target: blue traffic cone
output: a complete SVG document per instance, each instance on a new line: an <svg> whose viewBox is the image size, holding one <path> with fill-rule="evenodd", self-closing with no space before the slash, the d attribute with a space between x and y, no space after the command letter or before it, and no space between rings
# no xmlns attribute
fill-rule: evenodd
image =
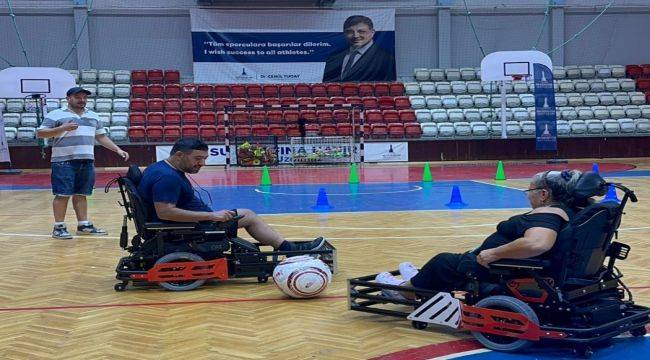
<svg viewBox="0 0 650 360"><path fill-rule="evenodd" d="M318 194L316 205L312 207L312 209L318 212L322 212L331 210L333 208L332 207L329 203L325 188L320 188Z"/></svg>
<svg viewBox="0 0 650 360"><path fill-rule="evenodd" d="M599 174L599 165L597 163L593 163L592 166L592 172Z"/></svg>
<svg viewBox="0 0 650 360"><path fill-rule="evenodd" d="M467 206L467 204L463 202L459 187L455 184L452 189L451 197L449 203L445 204L447 207L454 208L461 208Z"/></svg>
<svg viewBox="0 0 650 360"><path fill-rule="evenodd" d="M613 202L620 203L620 201L617 196L616 189L613 185L609 185L607 194L605 196L601 201L601 203L606 202Z"/></svg>

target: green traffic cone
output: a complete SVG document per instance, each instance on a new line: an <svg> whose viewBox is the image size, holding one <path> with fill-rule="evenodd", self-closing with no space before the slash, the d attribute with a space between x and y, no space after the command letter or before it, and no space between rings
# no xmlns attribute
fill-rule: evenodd
<svg viewBox="0 0 650 360"><path fill-rule="evenodd" d="M433 181L431 172L430 167L428 162L426 162L424 166L422 180L424 182L431 182Z"/></svg>
<svg viewBox="0 0 650 360"><path fill-rule="evenodd" d="M262 174L261 181L260 185L264 186L268 186L272 185L271 179L270 177L269 170L267 166L264 166L262 170Z"/></svg>
<svg viewBox="0 0 650 360"><path fill-rule="evenodd" d="M497 169L495 177L495 180L506 180L506 177L504 169L503 162L502 161L498 161Z"/></svg>
<svg viewBox="0 0 650 360"><path fill-rule="evenodd" d="M357 184L360 182L356 164L354 163L353 162L350 166L349 175L349 184Z"/></svg>

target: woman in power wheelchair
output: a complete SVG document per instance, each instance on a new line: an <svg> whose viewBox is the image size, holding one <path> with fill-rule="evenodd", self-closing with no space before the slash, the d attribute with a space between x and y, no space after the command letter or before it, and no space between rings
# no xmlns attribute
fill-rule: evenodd
<svg viewBox="0 0 650 360"><path fill-rule="evenodd" d="M633 192L622 185L606 183L598 174L590 172L563 171L538 173L531 181L527 194L533 210L525 214L515 216L499 224L496 231L475 250L461 254L438 254L419 270L409 263L400 264L399 270L349 280L350 310L404 317L411 320L414 327L422 329L431 323L469 330L487 348L503 351L518 351L532 345L534 341L556 341L572 343L576 350L587 356L592 354L591 345L602 342L627 331L636 336L644 335L650 312L648 308L635 305L630 292L621 281L622 275L614 265L615 261L625 259L631 247L611 240L618 230L626 201L638 201ZM591 196L604 195L609 185L623 190L625 194L620 203L614 202L594 203ZM416 310L408 312L387 308L388 304L410 305Z"/></svg>
<svg viewBox="0 0 650 360"><path fill-rule="evenodd" d="M235 277L257 277L259 282L266 282L276 265L285 257L310 254L319 257L335 271L335 250L322 236L313 241L297 242L287 242L250 210L225 210L214 212L194 194L194 189L185 174L198 172L207 157L207 145L195 139L181 139L173 146L170 158L152 165L142 174L137 166L131 166L126 175L115 179L118 184L126 212L119 244L131 254L122 258L117 267L117 279L122 281L116 285L115 289L122 292L131 281L134 285L157 283L169 290L190 290L202 285L208 278L225 279ZM253 244L237 237L237 227L244 227L260 244ZM127 219L133 220L137 233L128 245ZM266 252L260 250L260 245L269 245L277 250Z"/></svg>

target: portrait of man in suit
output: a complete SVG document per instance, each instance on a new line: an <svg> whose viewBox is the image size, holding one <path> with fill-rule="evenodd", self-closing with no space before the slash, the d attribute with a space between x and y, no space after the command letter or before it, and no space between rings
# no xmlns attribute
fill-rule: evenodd
<svg viewBox="0 0 650 360"><path fill-rule="evenodd" d="M346 18L342 29L349 47L344 50L331 55L327 58L322 82L387 81L394 81L396 77L394 54L388 52L373 41L375 30L371 19L361 15L356 15Z"/></svg>

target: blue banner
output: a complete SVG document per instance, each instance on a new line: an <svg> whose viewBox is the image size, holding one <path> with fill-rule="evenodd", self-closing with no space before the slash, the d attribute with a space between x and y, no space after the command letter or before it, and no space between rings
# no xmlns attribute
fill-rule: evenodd
<svg viewBox="0 0 650 360"><path fill-rule="evenodd" d="M538 63L534 63L535 109L536 141L536 149L542 151L553 151L557 150L557 124L555 98L553 82L553 74L551 69L544 65Z"/></svg>
<svg viewBox="0 0 650 360"><path fill-rule="evenodd" d="M268 83L390 81L396 81L394 9L350 10L236 10L190 9L191 20L194 73L194 81L202 83Z"/></svg>

